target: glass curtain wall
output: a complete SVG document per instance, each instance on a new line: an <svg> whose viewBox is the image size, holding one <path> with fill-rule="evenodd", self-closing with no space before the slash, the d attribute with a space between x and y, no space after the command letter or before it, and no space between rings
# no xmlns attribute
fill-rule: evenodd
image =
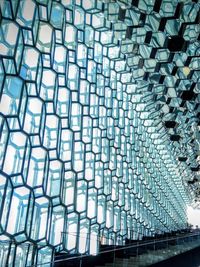
<svg viewBox="0 0 200 267"><path fill-rule="evenodd" d="M186 224L186 207L187 197L177 167L172 148L165 140L165 132L159 130L160 121L153 100L153 94L147 90L149 85L145 75L149 74L157 92L162 89L157 76L153 72L157 63L166 61L169 52L165 49L158 49L155 58L150 58L150 53L164 44L166 32L158 31L158 22L165 9L162 7L160 13L150 13L152 5L140 0L138 7L133 8L130 0L124 1L68 0L54 1L50 0L24 1L0 1L0 149L0 258L1 266L27 266L51 261L54 251L65 251L71 253L98 254L99 244L124 244L126 238L137 239L147 235L184 228ZM166 14L174 12L176 0L172 2ZM154 29L151 42L146 39L150 28ZM170 20L167 25L170 32L174 30ZM144 24L146 15L146 27L138 27ZM191 12L195 13L195 7Z"/></svg>

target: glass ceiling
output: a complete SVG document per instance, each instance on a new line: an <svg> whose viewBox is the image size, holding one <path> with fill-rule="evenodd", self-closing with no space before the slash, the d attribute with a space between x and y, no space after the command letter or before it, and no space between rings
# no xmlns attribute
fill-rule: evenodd
<svg viewBox="0 0 200 267"><path fill-rule="evenodd" d="M124 244L126 238L135 239L148 235L180 229L187 226L186 203L192 203L197 207L200 202L200 167L200 84L199 1L157 0L60 0L20 0L0 0L0 208L0 258L1 266L30 266L34 264L42 264L49 267L55 252L80 253L96 254L100 244Z"/></svg>

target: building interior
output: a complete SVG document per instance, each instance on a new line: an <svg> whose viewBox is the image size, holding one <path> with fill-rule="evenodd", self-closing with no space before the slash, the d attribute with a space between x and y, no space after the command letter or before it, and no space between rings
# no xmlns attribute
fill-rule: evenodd
<svg viewBox="0 0 200 267"><path fill-rule="evenodd" d="M196 0L0 0L0 266L26 267L31 266L77 266L64 259L81 256L98 257L103 247L123 249L128 244L170 235L189 231L187 211L189 205L198 211L200 204L200 2ZM111 266L144 266L142 265L123 265L119 263ZM83 266L81 260L78 266Z"/></svg>

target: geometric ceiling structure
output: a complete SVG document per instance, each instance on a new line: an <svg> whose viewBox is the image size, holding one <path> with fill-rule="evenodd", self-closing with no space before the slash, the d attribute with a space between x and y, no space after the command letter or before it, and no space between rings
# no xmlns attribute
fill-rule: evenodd
<svg viewBox="0 0 200 267"><path fill-rule="evenodd" d="M0 0L0 258L1 266L29 266L40 264L51 266L50 262L54 259L55 252L97 254L100 244L124 244L126 239L138 239L145 235L152 236L159 232L169 232L187 227L186 205L191 204L195 207L200 207L200 13L200 3L195 0L66 0Z"/></svg>
<svg viewBox="0 0 200 267"><path fill-rule="evenodd" d="M170 148L177 166L179 174L183 174L183 183L193 196L195 202L199 202L200 198L200 100L200 24L199 3L196 1L151 1L117 1L117 3L109 3L106 12L106 18L113 23L114 35L118 36L123 48L123 43L129 44L130 50L123 53L125 57L126 63L132 73L137 85L137 92L142 95L142 99L150 106L152 113L148 118L155 119L155 125L162 136L162 142ZM131 62L134 57L135 63ZM116 10L113 15L112 10Z"/></svg>
<svg viewBox="0 0 200 267"><path fill-rule="evenodd" d="M189 190L193 196L195 202L199 202L200 198L200 108L200 33L200 22L199 5L198 1L147 1L117 1L117 3L105 2L109 4L105 9L104 16L111 22L115 38L124 46L129 46L129 51L123 51L126 63L132 73L137 85L137 93L142 94L142 98L150 107L153 112L152 119L156 118L155 125L161 134L163 143L168 144L172 152L180 174L183 173L183 183L187 188L189 184Z"/></svg>

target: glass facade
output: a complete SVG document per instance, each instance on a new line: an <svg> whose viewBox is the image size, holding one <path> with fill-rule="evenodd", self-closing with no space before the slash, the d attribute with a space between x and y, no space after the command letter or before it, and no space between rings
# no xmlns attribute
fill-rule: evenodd
<svg viewBox="0 0 200 267"><path fill-rule="evenodd" d="M198 126L194 117L198 109L193 110L190 100L194 102L197 98L185 99L181 96L193 83L194 95L198 95L200 89L197 85L200 64L197 57L199 26L196 19L199 4L191 1L179 1L119 0L115 1L75 0L23 0L1 1L0 2L0 195L0 266L28 266L50 262L55 252L62 251L73 253L98 253L99 244L123 244L126 238L135 239L162 231L169 231L184 228L187 222L186 213L186 203L190 200L193 193L191 186L187 187L187 179L193 180L193 173L184 160L179 161L178 157L196 159L193 148L185 143L189 129L181 123L184 118L190 120L194 134ZM174 47L175 37L181 30L183 38L181 48ZM170 121L178 125L176 132L163 124ZM187 112L181 105L181 101L187 101ZM175 139L181 137L181 142Z"/></svg>

